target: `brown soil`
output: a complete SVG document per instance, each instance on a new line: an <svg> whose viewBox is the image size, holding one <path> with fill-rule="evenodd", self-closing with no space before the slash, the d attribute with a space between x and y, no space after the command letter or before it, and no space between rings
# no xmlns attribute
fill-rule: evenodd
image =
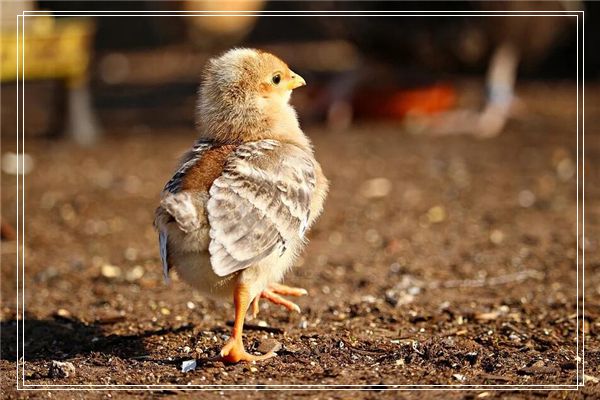
<svg viewBox="0 0 600 400"><path fill-rule="evenodd" d="M528 115L510 125L500 137L486 141L465 137L436 138L408 134L393 124L361 124L341 134L318 128L307 128L332 186L324 214L310 235L310 244L286 282L309 289L310 295L299 300L303 314L292 314L265 302L255 325L268 325L274 330L245 330L245 344L254 351L271 338L283 343L278 357L259 364L226 365L212 361L225 340L233 314L231 304L217 304L193 292L175 277L169 285L163 284L152 220L160 189L173 170L177 158L193 141L193 132L182 130L137 134L116 128L95 148L84 151L67 142L29 138L25 150L35 159L35 169L26 176L24 374L26 385L88 384L195 385L355 384L374 389L368 392L314 392L319 397L461 398L508 397L595 398L600 395L599 385L590 381L578 391L495 392L485 388L469 392L377 392L386 386L423 384L568 385L577 384L576 174L575 86L550 88L534 86L527 91ZM585 312L586 374L599 379L600 287L598 158L600 151L599 112L588 107L586 118L586 239L586 308ZM101 398L109 392L16 392L16 243L2 242L2 391L8 397ZM2 174L2 216L14 225L16 218L16 177ZM76 371L67 378L50 377L51 361L71 361ZM386 178L392 187L386 196L368 199L386 183L377 180L369 190L364 182L374 178ZM244 398L253 393L213 391L204 396ZM192 372L181 373L181 362L197 357L199 366ZM15 148L14 140L4 137L3 152ZM128 396L151 397L149 392L128 392ZM284 392L262 392L268 397L284 397ZM164 389L163 395L181 393L180 389Z"/></svg>

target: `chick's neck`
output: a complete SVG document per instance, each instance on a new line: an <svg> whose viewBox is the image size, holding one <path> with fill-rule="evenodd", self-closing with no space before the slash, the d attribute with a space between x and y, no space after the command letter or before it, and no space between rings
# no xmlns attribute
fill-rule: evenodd
<svg viewBox="0 0 600 400"><path fill-rule="evenodd" d="M206 98L199 103L198 112L197 127L200 133L200 139L215 141L222 143L240 143L268 139L272 139L293 144L303 148L312 148L310 142L300 128L295 111L286 101L279 101L275 99L265 99L258 96L239 99L235 103L222 101L213 102Z"/></svg>

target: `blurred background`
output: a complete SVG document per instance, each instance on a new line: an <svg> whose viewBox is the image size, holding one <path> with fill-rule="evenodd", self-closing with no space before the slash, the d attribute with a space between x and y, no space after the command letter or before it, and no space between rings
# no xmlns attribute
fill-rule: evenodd
<svg viewBox="0 0 600 400"><path fill-rule="evenodd" d="M600 332L600 304L590 299L579 331L576 325L578 256L585 243L588 268L586 290L600 295L598 236L599 209L598 160L600 53L592 47L600 38L600 3L583 1L429 2L355 2L191 1L27 1L2 3L1 93L2 185L2 372L13 368L17 314L14 298L16 274L17 179L24 178L25 205L26 313L26 378L33 383L53 383L48 367L52 359L74 362L77 374L63 379L67 383L236 382L249 371L233 366L224 375L214 368L186 376L177 373L181 359L217 354L230 311L192 292L176 279L167 287L162 281L153 215L162 187L171 175L180 156L194 141L194 109L201 72L207 59L236 46L262 48L279 56L306 79L308 85L294 92L292 102L332 185L323 216L311 234L311 244L286 282L308 288L310 296L299 301L305 313L291 315L265 304L259 322L282 328L283 355L245 380L258 382L409 383L573 383L576 379L576 332L596 342ZM190 10L327 11L355 10L558 11L554 16L403 16L143 15L150 10L167 14ZM577 149L577 18L559 13L586 10L586 163ZM16 15L23 10L48 11L25 19L24 143L17 144ZM577 172L586 173L586 237L577 223ZM251 349L257 349L267 333L248 330ZM123 12L123 16L85 16L90 11ZM303 367L285 370L304 356ZM59 13L73 10L82 11L69 18ZM410 363L411 376L398 372ZM382 370L373 373L374 358ZM589 374L600 375L596 364Z"/></svg>
<svg viewBox="0 0 600 400"><path fill-rule="evenodd" d="M28 18L26 25L27 76L28 109L32 112L26 120L25 131L28 136L69 134L82 144L92 144L102 130L108 132L118 127L146 132L167 127L192 127L195 93L202 68L208 58L234 46L260 47L275 52L306 76L311 85L294 95L294 103L305 124L327 123L330 128L343 129L357 119L404 121L411 130L427 130L437 134L458 133L493 136L500 132L506 120L518 113L520 103L513 98L516 80L574 81L576 68L576 25L574 17L558 16L471 17L467 16L365 17L259 17L255 15L210 17L204 16L176 16L174 12L194 10L322 11L357 10L436 10L495 11L508 10L553 11L586 10L589 44L598 34L595 22L599 7L592 2L436 2L430 3L342 2L191 1L123 1L119 2L29 1L4 4L2 133L12 137L15 120L13 54L15 23L14 12L21 9L50 11L42 16ZM165 11L165 16L52 17L52 12L71 11ZM587 52L587 80L597 80L600 63L597 52ZM479 121L475 111L490 111L486 121ZM456 109L474 113L443 113Z"/></svg>

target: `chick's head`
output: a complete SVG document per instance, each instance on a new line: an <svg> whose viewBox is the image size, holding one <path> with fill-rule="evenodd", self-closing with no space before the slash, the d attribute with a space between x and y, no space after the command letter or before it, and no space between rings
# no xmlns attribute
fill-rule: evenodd
<svg viewBox="0 0 600 400"><path fill-rule="evenodd" d="M211 59L204 77L203 92L214 100L220 100L226 103L238 103L261 99L287 102L293 89L306 84L303 78L291 70L286 63L269 53L253 49L233 49L216 58Z"/></svg>
<svg viewBox="0 0 600 400"><path fill-rule="evenodd" d="M282 131L293 140L304 141L303 134L299 129L296 114L288 103L292 90L305 84L304 78L292 71L282 60L271 54L259 50L242 48L231 50L209 61L205 70L200 88L197 106L196 123L201 139L217 140L223 142L235 142L265 139L278 139Z"/></svg>

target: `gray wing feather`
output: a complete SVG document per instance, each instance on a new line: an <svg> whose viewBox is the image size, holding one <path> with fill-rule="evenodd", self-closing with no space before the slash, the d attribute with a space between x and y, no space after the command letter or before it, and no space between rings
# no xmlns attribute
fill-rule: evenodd
<svg viewBox="0 0 600 400"><path fill-rule="evenodd" d="M224 276L248 267L276 252L283 254L289 241L302 240L309 216L310 202L315 186L315 168L310 154L297 147L269 140L241 144L229 157L221 176L215 180L209 191L210 195L207 206L211 242L209 248L213 270L218 276Z"/></svg>
<svg viewBox="0 0 600 400"><path fill-rule="evenodd" d="M197 213L192 196L188 193L181 192L182 181L187 171L201 158L205 151L211 149L214 144L204 141L197 141L189 152L185 154L178 169L164 187L163 192L163 197L159 210L163 210L174 218L180 227L184 232L188 232L197 229L199 223ZM163 274L165 281L169 281L168 272L169 274L168 255L168 235L166 230L158 224L159 213L155 221L155 225L159 232L159 250L163 268Z"/></svg>
<svg viewBox="0 0 600 400"><path fill-rule="evenodd" d="M168 271L169 273L169 268L167 260L168 252L167 247L168 239L166 231L161 230L159 233L159 248L163 269L163 276L165 281L168 282L169 280Z"/></svg>
<svg viewBox="0 0 600 400"><path fill-rule="evenodd" d="M200 227L200 221L198 217L198 213L197 206L194 202L195 198L195 194L187 192L170 193L168 192L161 201L161 205L176 221L180 229L185 232L188 233L197 229Z"/></svg>

